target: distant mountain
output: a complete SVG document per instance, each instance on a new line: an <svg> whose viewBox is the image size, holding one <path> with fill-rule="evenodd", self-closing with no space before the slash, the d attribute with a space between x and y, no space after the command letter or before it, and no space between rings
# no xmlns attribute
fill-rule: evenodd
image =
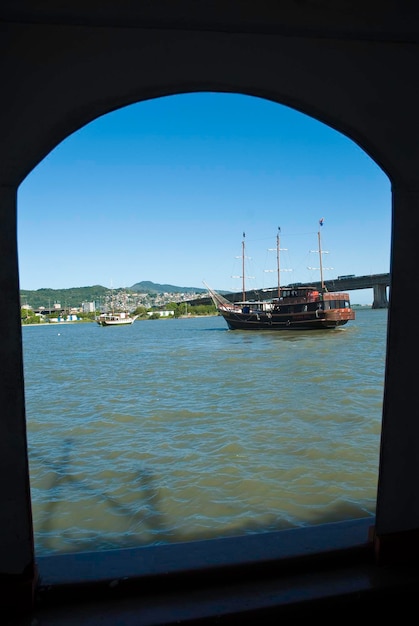
<svg viewBox="0 0 419 626"><path fill-rule="evenodd" d="M81 306L82 302L99 301L111 290L107 287L99 285L78 287L56 290L48 288L43 288L36 290L20 290L21 305L28 305L37 310L41 306L48 308L52 307L55 303L59 303L63 306L68 307L77 307ZM125 291L155 294L164 293L205 293L205 289L190 287L182 287L165 284L157 284L150 281L142 281L128 288L114 288L113 292Z"/></svg>
<svg viewBox="0 0 419 626"><path fill-rule="evenodd" d="M129 289L130 291L148 293L203 293L207 291L206 289L194 287L184 287L176 286L168 284L157 284L150 281L142 281L132 285Z"/></svg>

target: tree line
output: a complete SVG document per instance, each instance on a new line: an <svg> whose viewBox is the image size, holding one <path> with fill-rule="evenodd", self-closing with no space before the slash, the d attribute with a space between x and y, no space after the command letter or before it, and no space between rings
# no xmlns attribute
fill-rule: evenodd
<svg viewBox="0 0 419 626"><path fill-rule="evenodd" d="M179 318L189 316L198 316L217 315L216 307L212 304L204 305L191 305L185 302L176 303L171 301L162 307L152 307L148 308L143 306L138 306L132 313L140 319L168 319L160 317L159 310L169 310L175 313L170 318ZM48 321L54 318L59 318L61 314L58 310L41 316L34 313L34 311L24 306L21 309L21 320L22 324L40 324ZM98 313L96 312L90 312L86 313L80 312L76 314L80 322L89 322L94 321Z"/></svg>

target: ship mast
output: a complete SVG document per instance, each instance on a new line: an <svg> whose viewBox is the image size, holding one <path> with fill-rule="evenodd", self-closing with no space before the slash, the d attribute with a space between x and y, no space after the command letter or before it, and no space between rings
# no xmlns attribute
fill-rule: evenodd
<svg viewBox="0 0 419 626"><path fill-rule="evenodd" d="M280 297L280 293L281 289L280 284L280 233L280 227L278 227L277 238L277 282L278 296L278 300Z"/></svg>
<svg viewBox="0 0 419 626"><path fill-rule="evenodd" d="M246 299L245 286L245 232L243 232L242 251L242 297L243 303Z"/></svg>
<svg viewBox="0 0 419 626"><path fill-rule="evenodd" d="M323 272L324 269L334 269L329 267L327 268L323 268L322 255L328 251L322 251L321 243L321 239L320 230L324 222L324 218L321 218L319 221L320 228L317 234L318 236L318 251L312 250L310 252L318 252L319 256L319 268L309 267L307 268L311 270L317 269L315 270L320 270L320 279L321 289L323 292L327 292L327 288L324 283Z"/></svg>
<svg viewBox="0 0 419 626"><path fill-rule="evenodd" d="M276 251L276 260L277 266L276 264L277 280L277 297L280 298L281 296L281 286L280 275L281 271L292 271L288 269L282 269L280 262L280 252L288 250L285 248L280 248L280 236L281 228L278 226L276 241L276 248L268 248L269 251ZM267 272L272 272L275 270L264 270Z"/></svg>
<svg viewBox="0 0 419 626"><path fill-rule="evenodd" d="M241 278L242 280L242 301L245 302L246 298L246 290L245 281L246 277L245 270L245 259L251 257L246 257L245 250L245 232L243 232L242 249L241 259L242 265L242 272L240 276L236 275L231 277L234 278ZM252 276L248 276L248 278L255 278ZM236 258L240 258L238 255Z"/></svg>
<svg viewBox="0 0 419 626"><path fill-rule="evenodd" d="M322 217L319 221L319 225L320 227L318 231L318 240L319 262L320 274L321 286L322 292L327 291L326 287L325 286L323 275L323 268L322 257L323 253L321 245L321 236L320 232L324 222L324 218Z"/></svg>
<svg viewBox="0 0 419 626"><path fill-rule="evenodd" d="M320 229L318 232L318 239L319 259L320 270L321 288L323 292L325 288L325 286L323 276L323 275L322 255Z"/></svg>

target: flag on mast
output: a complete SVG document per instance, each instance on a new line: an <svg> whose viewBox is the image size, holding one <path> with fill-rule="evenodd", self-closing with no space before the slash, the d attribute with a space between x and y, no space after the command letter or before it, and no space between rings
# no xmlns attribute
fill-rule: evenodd
<svg viewBox="0 0 419 626"><path fill-rule="evenodd" d="M320 226L323 226L324 220L323 216L319 221Z"/></svg>

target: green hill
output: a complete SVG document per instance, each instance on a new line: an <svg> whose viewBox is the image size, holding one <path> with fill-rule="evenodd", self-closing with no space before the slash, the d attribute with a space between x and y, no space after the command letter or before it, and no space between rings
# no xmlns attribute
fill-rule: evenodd
<svg viewBox="0 0 419 626"><path fill-rule="evenodd" d="M135 284L129 288L130 291L146 293L203 293L207 291L206 289L193 287L181 287L168 284L157 284L150 281L142 281Z"/></svg>
<svg viewBox="0 0 419 626"><path fill-rule="evenodd" d="M42 306L49 309L56 303L60 303L64 307L80 307L83 302L100 301L105 295L109 293L110 289L99 285L78 287L63 289L56 290L48 288L42 288L34 291L26 290L20 290L21 305L30 305L34 310ZM189 287L182 287L165 284L157 284L150 281L142 281L128 288L113 288L114 293L121 291L158 294L159 293L202 293L206 291L205 289Z"/></svg>

